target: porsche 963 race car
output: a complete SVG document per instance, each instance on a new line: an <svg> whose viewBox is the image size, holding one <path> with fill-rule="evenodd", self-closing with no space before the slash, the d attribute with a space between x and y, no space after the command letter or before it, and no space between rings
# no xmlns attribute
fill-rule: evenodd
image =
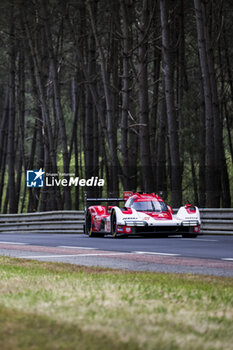
<svg viewBox="0 0 233 350"><path fill-rule="evenodd" d="M114 237L136 235L173 235L181 235L184 237L195 237L199 234L201 223L199 209L195 206L188 204L179 208L178 212L174 215L172 208L165 203L161 197L153 193L135 193L129 192L124 192L123 199L104 198L102 199L89 199L90 202L97 201L125 201L124 207L113 206L93 205L88 207L86 211L85 224L84 229L86 234L91 237L96 236L112 235Z"/></svg>

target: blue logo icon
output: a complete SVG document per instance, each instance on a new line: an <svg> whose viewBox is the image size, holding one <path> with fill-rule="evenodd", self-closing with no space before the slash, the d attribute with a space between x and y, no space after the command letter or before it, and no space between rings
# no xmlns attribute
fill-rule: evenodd
<svg viewBox="0 0 233 350"><path fill-rule="evenodd" d="M43 172L41 168L40 170L28 170L27 173L27 187L35 187L33 188L43 187L44 183L44 170Z"/></svg>

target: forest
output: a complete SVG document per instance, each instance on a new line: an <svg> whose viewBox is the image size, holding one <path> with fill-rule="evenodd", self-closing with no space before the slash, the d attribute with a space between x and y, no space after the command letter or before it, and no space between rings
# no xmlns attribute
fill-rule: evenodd
<svg viewBox="0 0 233 350"><path fill-rule="evenodd" d="M7 0L0 0L0 213L10 213L67 209L82 209L85 190L88 196L122 196L122 190L157 192L170 204L176 207L189 202L200 207L231 207L233 200L233 141L232 137L233 117L233 25L233 0ZM76 177L88 179L94 176L105 180L105 187L56 186L37 188L26 188L26 171L31 169L43 169L44 173L63 174L67 180L71 174Z"/></svg>

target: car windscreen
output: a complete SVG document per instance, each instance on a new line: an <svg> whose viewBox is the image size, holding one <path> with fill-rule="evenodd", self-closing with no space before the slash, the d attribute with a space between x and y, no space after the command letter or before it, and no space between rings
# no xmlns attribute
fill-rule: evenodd
<svg viewBox="0 0 233 350"><path fill-rule="evenodd" d="M168 211L168 209L165 203L164 202L154 201L156 200L153 200L149 201L134 201L130 207L138 211L148 211L155 212Z"/></svg>

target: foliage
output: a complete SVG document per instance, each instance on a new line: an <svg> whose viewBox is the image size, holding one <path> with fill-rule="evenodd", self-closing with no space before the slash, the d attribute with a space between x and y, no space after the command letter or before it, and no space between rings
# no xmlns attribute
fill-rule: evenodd
<svg viewBox="0 0 233 350"><path fill-rule="evenodd" d="M25 170L44 168L45 172L75 173L79 177L104 176L106 185L104 189L86 188L88 196L100 196L102 192L117 195L123 190L139 190L166 193L170 203L177 207L188 199L198 206L231 206L233 190L231 185L233 157L232 134L233 71L232 60L233 51L231 43L232 31L232 0L206 2L202 0L186 1L150 0L136 1L126 0L50 1L40 0L35 2L18 0L12 0L0 5L0 119L0 212L7 212L67 209L77 209L82 206L83 188L69 188L29 190L25 187ZM211 82L209 94L205 90L205 78ZM207 59L205 65L201 59L203 45ZM205 34L201 41L198 35L200 29ZM200 11L195 11L200 4ZM210 98L209 111L207 107Z"/></svg>

